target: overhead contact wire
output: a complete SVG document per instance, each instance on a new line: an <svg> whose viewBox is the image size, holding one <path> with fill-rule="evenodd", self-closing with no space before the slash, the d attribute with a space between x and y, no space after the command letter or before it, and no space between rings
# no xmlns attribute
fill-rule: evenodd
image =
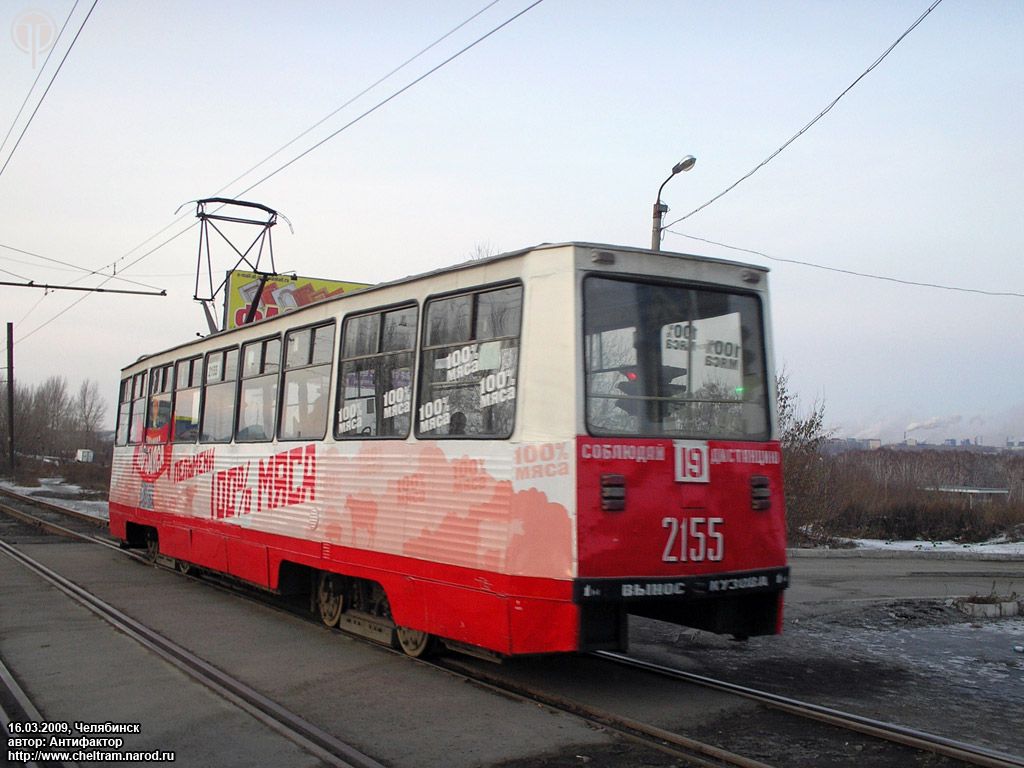
<svg viewBox="0 0 1024 768"><path fill-rule="evenodd" d="M94 1L56 69L51 78L14 145L4 164L0 169L0 177L4 173L39 109L67 59L97 4L98 0Z"/></svg>
<svg viewBox="0 0 1024 768"><path fill-rule="evenodd" d="M238 193L234 197L240 197L284 170L360 121L424 80L539 5L544 0L536 0L529 5L503 22L430 69L415 79L318 142L272 172ZM197 225L193 223L124 266L122 270L130 268ZM91 295L84 295L57 314L19 339L23 341L41 330ZM112 278L99 283L101 287ZM161 232L173 226L173 223L164 228Z"/></svg>
<svg viewBox="0 0 1024 768"><path fill-rule="evenodd" d="M544 1L536 0L534 2L505 21L432 68L324 138L272 172L238 193L235 197L243 195L255 188L295 163L318 148L413 87L516 20Z"/></svg>
<svg viewBox="0 0 1024 768"><path fill-rule="evenodd" d="M665 225L666 229L692 216L717 201L770 162L814 125L818 121L832 110L840 100L874 69L943 1L935 0L930 7L926 10L863 72L834 99L827 107L770 155L751 170L717 195L680 218L674 220Z"/></svg>
<svg viewBox="0 0 1024 768"><path fill-rule="evenodd" d="M416 60L495 5L499 0L492 1L441 36L367 87L346 101L323 118L241 174L218 189L211 197L219 196L231 186L245 177L348 106ZM135 246L114 262L108 266L113 266L150 242L179 222L187 218L190 214L183 214L145 240ZM170 239L158 247L162 247L175 238ZM188 231L184 230L174 237ZM149 251L147 256L155 251Z"/></svg>
<svg viewBox="0 0 1024 768"><path fill-rule="evenodd" d="M46 57L24 99L8 130L0 144L0 155L1 155L14 128L23 113L26 106L42 75L46 68L53 53L58 47L65 30L78 5L81 0L75 0L74 4L63 24L48 52Z"/></svg>
<svg viewBox="0 0 1024 768"><path fill-rule="evenodd" d="M739 247L708 239L673 231L676 235L737 251L756 255L772 261L799 265L854 276L913 286L999 297L1011 297L1024 298L1024 293L1007 291L994 291L910 280L828 266L806 261L773 256L757 250Z"/></svg>

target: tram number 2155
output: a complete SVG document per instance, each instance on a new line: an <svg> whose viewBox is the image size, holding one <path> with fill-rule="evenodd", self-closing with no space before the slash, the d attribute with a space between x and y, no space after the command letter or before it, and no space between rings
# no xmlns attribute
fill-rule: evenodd
<svg viewBox="0 0 1024 768"><path fill-rule="evenodd" d="M725 519L718 517L694 517L679 519L672 517L664 517L661 525L668 531L662 558L664 562L698 562L707 561L718 562L724 558L724 534L719 530Z"/></svg>

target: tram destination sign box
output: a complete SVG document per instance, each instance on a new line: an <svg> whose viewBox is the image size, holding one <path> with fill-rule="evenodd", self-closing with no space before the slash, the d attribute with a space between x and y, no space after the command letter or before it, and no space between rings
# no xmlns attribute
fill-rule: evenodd
<svg viewBox="0 0 1024 768"><path fill-rule="evenodd" d="M371 284L287 275L267 276L253 320L260 320L303 307L321 300L367 287ZM244 325L252 303L260 289L261 277L259 273L235 270L227 273L225 289L224 329L231 329Z"/></svg>

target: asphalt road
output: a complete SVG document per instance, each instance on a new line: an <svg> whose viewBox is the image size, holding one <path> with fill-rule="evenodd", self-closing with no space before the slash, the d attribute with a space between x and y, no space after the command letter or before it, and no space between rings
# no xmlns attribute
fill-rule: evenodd
<svg viewBox="0 0 1024 768"><path fill-rule="evenodd" d="M948 598L995 593L1002 595L1024 595L1024 559L984 560L945 556L939 553L880 553L872 556L861 553L798 551L790 557L791 584L786 596L787 617L796 618L848 608L857 602L870 603L894 599Z"/></svg>

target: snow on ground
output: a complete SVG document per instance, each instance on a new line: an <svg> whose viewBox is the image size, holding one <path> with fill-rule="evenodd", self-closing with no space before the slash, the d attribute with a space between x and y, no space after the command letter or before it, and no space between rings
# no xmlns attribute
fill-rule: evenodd
<svg viewBox="0 0 1024 768"><path fill-rule="evenodd" d="M0 480L0 487L25 496L33 496L47 502L102 519L109 519L109 513L108 502L104 500L87 500L70 498L84 491L77 485L66 483L60 478L45 478L40 480L40 486L34 487L20 486L5 480Z"/></svg>
<svg viewBox="0 0 1024 768"><path fill-rule="evenodd" d="M865 539L854 539L848 540L860 549L870 549L896 551L938 552L957 552L979 554L1018 555L1024 557L1024 541L1009 541L1004 536L989 541L977 543L965 543L950 541L900 541Z"/></svg>

